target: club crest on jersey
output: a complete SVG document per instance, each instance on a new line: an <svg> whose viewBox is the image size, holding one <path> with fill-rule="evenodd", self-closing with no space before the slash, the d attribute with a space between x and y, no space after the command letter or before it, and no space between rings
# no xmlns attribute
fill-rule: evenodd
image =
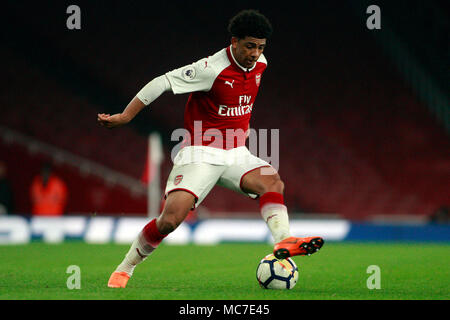
<svg viewBox="0 0 450 320"><path fill-rule="evenodd" d="M183 175L177 175L174 180L174 185L178 185L182 180L183 179Z"/></svg>
<svg viewBox="0 0 450 320"><path fill-rule="evenodd" d="M261 79L261 73L257 73L255 77L256 85L259 87Z"/></svg>
<svg viewBox="0 0 450 320"><path fill-rule="evenodd" d="M182 77L186 80L192 80L194 79L196 75L195 68L191 66L188 66L182 70Z"/></svg>

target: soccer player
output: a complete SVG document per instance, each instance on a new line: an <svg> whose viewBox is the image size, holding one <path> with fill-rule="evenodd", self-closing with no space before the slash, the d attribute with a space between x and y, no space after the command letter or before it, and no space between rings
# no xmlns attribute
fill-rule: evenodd
<svg viewBox="0 0 450 320"><path fill-rule="evenodd" d="M283 198L284 185L275 169L267 162L251 154L245 145L249 130L249 122L253 106L260 84L262 75L267 66L267 61L263 53L266 43L272 32L272 27L267 18L255 10L243 10L230 20L228 30L231 35L231 44L213 55L155 78L142 88L122 112L118 114L98 114L97 121L103 126L109 128L119 127L129 122L143 109L159 97L163 92L171 91L175 94L190 93L185 109L184 126L186 132L181 149L174 158L174 165L168 179L165 191L166 202L163 210L159 217L150 221L137 236L123 260L112 274L108 283L108 287L125 287L136 266L147 258L158 246L164 238L181 224L191 209L197 207L216 184L223 186L254 198L259 197L261 214L271 232L275 243L273 254L280 259L297 255L309 255L319 250L325 241L320 237L297 238L290 235L288 214Z"/></svg>

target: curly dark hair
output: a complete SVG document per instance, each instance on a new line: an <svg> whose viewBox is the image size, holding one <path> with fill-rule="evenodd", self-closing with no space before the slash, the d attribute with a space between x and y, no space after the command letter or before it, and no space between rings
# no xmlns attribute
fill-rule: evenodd
<svg viewBox="0 0 450 320"><path fill-rule="evenodd" d="M268 19L262 14L256 10L250 9L248 10L242 10L232 18L229 20L228 30L232 37L236 37L242 39L248 36L260 39L267 39L271 36L273 31L272 26Z"/></svg>

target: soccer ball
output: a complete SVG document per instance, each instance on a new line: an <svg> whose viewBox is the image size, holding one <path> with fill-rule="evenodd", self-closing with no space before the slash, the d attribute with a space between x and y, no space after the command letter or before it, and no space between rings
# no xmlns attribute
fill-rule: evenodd
<svg viewBox="0 0 450 320"><path fill-rule="evenodd" d="M298 269L294 261L290 258L280 260L276 258L273 254L269 254L262 259L258 265L256 273L257 279L261 287L267 289L292 289L296 284L298 280Z"/></svg>

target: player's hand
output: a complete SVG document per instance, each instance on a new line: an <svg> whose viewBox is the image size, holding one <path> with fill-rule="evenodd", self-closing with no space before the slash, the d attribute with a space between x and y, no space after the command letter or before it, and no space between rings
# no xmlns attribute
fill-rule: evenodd
<svg viewBox="0 0 450 320"><path fill-rule="evenodd" d="M117 114L111 115L102 113L97 115L97 120L101 126L103 126L107 128L112 128L119 127L127 123L127 122L122 115L123 114Z"/></svg>

